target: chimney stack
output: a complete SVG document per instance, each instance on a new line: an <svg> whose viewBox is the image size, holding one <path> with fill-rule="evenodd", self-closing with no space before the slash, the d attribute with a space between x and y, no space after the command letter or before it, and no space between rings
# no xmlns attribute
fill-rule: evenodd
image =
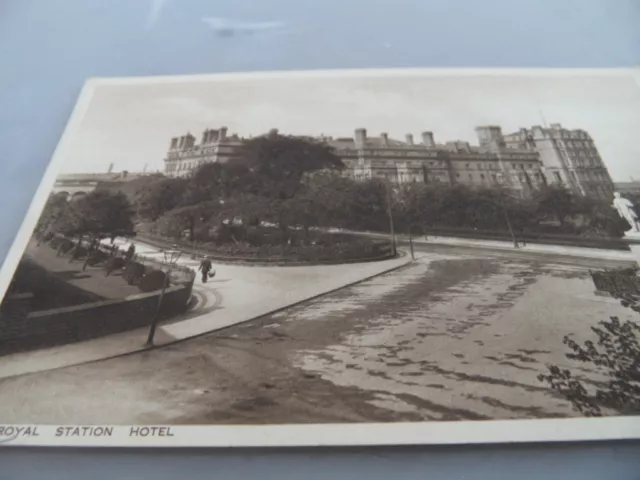
<svg viewBox="0 0 640 480"><path fill-rule="evenodd" d="M383 145L386 146L388 145L388 134L385 132L384 132L380 134L382 141Z"/></svg>
<svg viewBox="0 0 640 480"><path fill-rule="evenodd" d="M188 133L187 133L186 137L185 135L184 150L189 149L193 147L195 143L195 138L192 134Z"/></svg>
<svg viewBox="0 0 640 480"><path fill-rule="evenodd" d="M411 134L406 134L405 139L406 137L406 143L409 145L413 145L414 141L413 140L413 135Z"/></svg>
<svg viewBox="0 0 640 480"><path fill-rule="evenodd" d="M226 138L227 130L228 130L227 127L224 126L219 129L219 141L221 141L225 139Z"/></svg>
<svg viewBox="0 0 640 480"><path fill-rule="evenodd" d="M430 131L426 131L422 132L422 142L424 146L429 147L433 147L435 146L434 137L433 133Z"/></svg>
<svg viewBox="0 0 640 480"><path fill-rule="evenodd" d="M359 128L355 130L355 142L356 148L364 148L366 142L367 134L366 129L362 128Z"/></svg>

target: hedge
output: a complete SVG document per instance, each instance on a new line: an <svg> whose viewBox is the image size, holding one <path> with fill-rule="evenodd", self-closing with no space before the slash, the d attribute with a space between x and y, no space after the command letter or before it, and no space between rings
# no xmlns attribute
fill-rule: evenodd
<svg viewBox="0 0 640 480"><path fill-rule="evenodd" d="M327 241L314 245L297 246L285 245L264 245L256 246L245 243L236 243L216 244L212 242L195 242L186 244L178 241L178 245L187 253L210 255L214 260L221 261L273 262L294 263L321 263L375 260L391 257L389 242L377 239L359 238L346 234L323 234L325 238L332 238L337 242L332 245L323 244ZM139 239L164 247L174 244L176 240L152 235L143 235Z"/></svg>

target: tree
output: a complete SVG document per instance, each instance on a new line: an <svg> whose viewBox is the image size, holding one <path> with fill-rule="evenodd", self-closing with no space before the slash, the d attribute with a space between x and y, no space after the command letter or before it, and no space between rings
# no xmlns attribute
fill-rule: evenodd
<svg viewBox="0 0 640 480"><path fill-rule="evenodd" d="M561 228L564 227L567 217L577 213L575 199L572 193L563 187L552 186L548 186L539 191L535 198L537 205L537 211L538 215L543 217L548 216L553 216L560 224Z"/></svg>
<svg viewBox="0 0 640 480"><path fill-rule="evenodd" d="M194 205L202 202L214 200L224 200L238 194L254 191L256 188L256 180L254 175L244 163L234 162L225 163L206 163L197 168L186 185L182 201L182 205Z"/></svg>
<svg viewBox="0 0 640 480"><path fill-rule="evenodd" d="M155 220L164 213L177 207L181 202L187 188L188 180L183 178L165 178L163 177L150 184L146 185L136 192L135 201L136 209L139 216L146 219Z"/></svg>
<svg viewBox="0 0 640 480"><path fill-rule="evenodd" d="M64 211L68 206L68 194L60 192L62 193L51 194L46 202L38 221L36 228L40 233L45 234L50 227Z"/></svg>
<svg viewBox="0 0 640 480"><path fill-rule="evenodd" d="M350 229L358 229L378 231L384 231L388 229L387 192L387 185L382 181L375 179L360 182L356 181L352 181L351 185L344 193L345 203L341 208L340 216L341 220L338 226Z"/></svg>
<svg viewBox="0 0 640 480"><path fill-rule="evenodd" d="M574 199L575 211L581 220L580 231L581 235L602 236L618 238L622 237L626 231L632 227L625 219L621 217L615 209L607 202L587 197L578 197Z"/></svg>
<svg viewBox="0 0 640 480"><path fill-rule="evenodd" d="M567 358L594 366L605 374L610 379L601 387L588 387L584 381L577 377L568 369L564 369L554 365L548 367L549 375L542 374L537 377L567 399L575 410L587 416L599 416L608 411L626 415L640 415L640 346L637 339L640 334L640 326L632 321L621 322L617 317L610 317L610 321L603 321L592 330L598 338L596 342L588 341L581 345L566 335L562 342L570 348L571 353L565 354Z"/></svg>
<svg viewBox="0 0 640 480"><path fill-rule="evenodd" d="M81 246L83 238L88 236L91 248L99 241L104 238L135 235L132 220L133 216L133 210L125 195L120 192L113 193L106 191L95 190L80 199L70 202L68 206L57 219L53 226L54 230L67 236L78 236L78 242L76 246L76 250Z"/></svg>
<svg viewBox="0 0 640 480"><path fill-rule="evenodd" d="M293 136L285 136L277 134L271 134L247 140L244 144L241 153L242 160L249 170L256 174L260 181L262 195L282 200L294 197L300 188L303 176L307 173L327 169L339 170L344 168L344 164L329 145L315 140Z"/></svg>
<svg viewBox="0 0 640 480"><path fill-rule="evenodd" d="M618 317L610 317L609 321L603 321L590 329L597 335L597 341L588 340L581 345L569 336L564 336L563 343L571 349L566 355L567 359L589 364L609 378L608 382L586 383L569 370L553 365L548 366L549 374L537 376L539 380L546 383L554 390L570 401L574 409L587 416L600 416L607 412L629 415L640 414L640 325L633 321L621 322ZM592 274L596 288L606 290L625 307L640 314L640 298L638 294L640 281L637 276L637 268L598 272L598 276Z"/></svg>

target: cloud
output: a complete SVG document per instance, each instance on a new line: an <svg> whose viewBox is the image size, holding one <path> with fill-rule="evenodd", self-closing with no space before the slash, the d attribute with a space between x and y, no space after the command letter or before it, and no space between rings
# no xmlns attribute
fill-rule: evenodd
<svg viewBox="0 0 640 480"><path fill-rule="evenodd" d="M241 35L250 36L258 34L263 34L282 33L285 31L286 23L279 21L247 22L228 19L217 17L206 17L201 20L208 25L219 37L231 37Z"/></svg>

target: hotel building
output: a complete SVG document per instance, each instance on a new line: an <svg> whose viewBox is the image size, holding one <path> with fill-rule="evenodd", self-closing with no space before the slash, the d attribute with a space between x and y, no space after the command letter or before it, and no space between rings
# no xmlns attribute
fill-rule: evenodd
<svg viewBox="0 0 640 480"><path fill-rule="evenodd" d="M397 183L415 182L469 185L506 188L515 195L525 197L546 184L562 185L579 194L599 198L611 198L614 190L613 183L591 137L582 130L568 130L555 123L548 128L536 126L503 136L500 126L483 126L476 128L478 144L474 145L464 141L451 141L437 143L431 131L422 132L417 142L410 133L402 140L394 139L384 132L378 136L369 136L364 128L355 129L353 137L335 138L322 136L317 139L330 145L347 166L344 174L359 180L378 178ZM199 145L195 143L195 137L190 134L172 139L165 161L165 174L174 177L189 175L196 167L206 162L228 162L238 157L243 140L235 134L228 136L226 127L215 130L206 130Z"/></svg>

